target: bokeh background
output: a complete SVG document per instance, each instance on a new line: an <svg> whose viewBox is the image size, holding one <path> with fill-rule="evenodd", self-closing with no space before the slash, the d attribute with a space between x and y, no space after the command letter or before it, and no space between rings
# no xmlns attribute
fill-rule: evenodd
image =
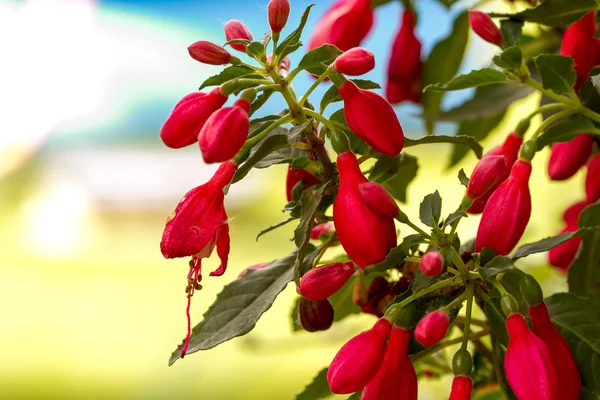
<svg viewBox="0 0 600 400"><path fill-rule="evenodd" d="M265 0L204 1L200 0L0 0L0 397L10 399L52 398L69 399L103 398L293 399L351 335L372 324L372 317L352 316L325 333L291 333L289 315L295 290L290 285L250 334L166 367L168 358L185 334L185 285L188 266L185 260L163 260L158 247L165 219L185 192L209 179L216 167L204 165L196 147L175 151L163 147L157 133L176 102L219 69L189 59L186 47L200 38L224 43L223 24L230 19L242 19L258 38L268 29ZM196 323L224 285L249 265L282 257L293 249L291 226L254 240L257 232L283 218L285 166L253 172L227 195L227 207L232 220L232 248L229 272L222 278L205 278L204 289L193 298L193 318ZM547 153L534 159L533 218L524 240L536 240L559 228L561 209L581 196L582 176L566 184L549 183L544 172ZM410 149L409 153L419 156L421 168L417 182L410 187L407 213L415 213L423 196L439 188L444 199L444 213L454 211L463 193L454 169L445 170L449 147L441 145ZM377 68L366 77L382 83L385 73L389 48L399 24L400 2L392 2L376 11L376 26L364 44L377 55ZM434 0L418 0L420 19L418 30L426 55L436 41L447 35L460 6L449 13ZM523 261L524 268L542 278L547 295L566 287L565 276L547 267L544 254ZM484 144L487 150L501 141L518 119L536 104L535 98L515 103L510 116ZM462 71L485 66L495 50L478 38L472 36ZM397 107L408 136L422 136L422 123L413 116L420 110L412 104ZM422 383L420 399L442 399L448 392L449 379ZM318 0L306 29L305 38L331 1ZM309 0L292 0L290 25L294 27ZM464 240L474 236L478 218L469 218L458 231ZM261 113L268 114L283 109L281 99L272 99ZM448 95L445 105L456 104L471 94L467 91ZM303 92L312 82L306 75L295 82L296 92ZM476 161L471 155L463 166L469 172ZM441 126L443 133L453 133L454 125ZM208 261L207 270L217 266L216 259ZM302 54L293 54L292 61L297 64Z"/></svg>

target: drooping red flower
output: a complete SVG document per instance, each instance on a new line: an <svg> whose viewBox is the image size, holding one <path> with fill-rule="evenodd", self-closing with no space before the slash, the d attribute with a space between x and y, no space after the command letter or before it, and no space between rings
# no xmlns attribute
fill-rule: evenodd
<svg viewBox="0 0 600 400"><path fill-rule="evenodd" d="M389 102L393 104L405 101L411 101L419 104L421 95L421 80L423 64L421 57L421 43L415 33L416 17L413 11L405 10L402 15L402 23L399 31L392 45L387 74L388 79L386 83L386 97Z"/></svg>
<svg viewBox="0 0 600 400"><path fill-rule="evenodd" d="M544 302L529 307L529 313L531 317L532 327L532 331L536 335L546 344L548 348L558 375L558 395L555 399L568 400L576 400L580 398L581 392L581 379L577 365L567 342L553 324L550 318L547 306Z"/></svg>
<svg viewBox="0 0 600 400"><path fill-rule="evenodd" d="M450 395L449 400L470 400L472 391L473 385L472 379L468 376L461 375L459 376L455 376L452 383L452 387Z"/></svg>
<svg viewBox="0 0 600 400"><path fill-rule="evenodd" d="M198 136L198 141L203 158L206 163L224 162L234 157L244 144L248 136L250 124L249 119L250 103L244 99L239 99L234 103L232 107L221 108L211 115L202 128Z"/></svg>
<svg viewBox="0 0 600 400"><path fill-rule="evenodd" d="M507 319L506 324L509 336L509 341L504 361L504 367L509 384L517 398L531 400L557 400L557 387L558 377L550 350L544 342L536 335L530 331L523 316L519 314L512 314Z"/></svg>
<svg viewBox="0 0 600 400"><path fill-rule="evenodd" d="M410 330L394 326L391 331L388 347L383 362L376 376L365 386L360 400L416 400L418 393L417 376L414 368L408 356L408 346L411 335Z"/></svg>
<svg viewBox="0 0 600 400"><path fill-rule="evenodd" d="M169 147L175 149L184 147L197 142L198 134L210 116L212 114L224 105L227 100L227 96L223 95L218 87L208 93L198 92L190 93L178 102L171 114L161 129L160 136L164 144Z"/></svg>
<svg viewBox="0 0 600 400"><path fill-rule="evenodd" d="M588 166L585 183L586 195L586 199L589 204L594 203L600 200L600 154L596 154L589 163Z"/></svg>
<svg viewBox="0 0 600 400"><path fill-rule="evenodd" d="M448 330L449 324L449 316L443 311L438 309L424 316L418 323L414 333L416 340L425 347L430 347L440 342L445 336Z"/></svg>
<svg viewBox="0 0 600 400"><path fill-rule="evenodd" d="M550 178L555 181L559 181L566 180L574 176L587 162L592 152L594 139L592 135L588 134L582 134L577 136L571 141L564 143L553 143L548 164L548 173Z"/></svg>
<svg viewBox="0 0 600 400"><path fill-rule="evenodd" d="M437 250L433 250L424 254L421 258L419 265L421 272L426 276L433 277L438 275L442 273L444 266L444 260L441 254Z"/></svg>
<svg viewBox="0 0 600 400"><path fill-rule="evenodd" d="M503 39L502 35L499 29L492 20L487 14L480 11L472 10L468 11L469 17L469 22L471 27L474 32L484 40L492 44L498 45L498 46L502 43Z"/></svg>
<svg viewBox="0 0 600 400"><path fill-rule="evenodd" d="M322 236L328 237L333 231L334 233L334 228L332 224L330 223L323 223L325 224L320 224L314 227L311 232L310 237L313 240L319 240Z"/></svg>
<svg viewBox="0 0 600 400"><path fill-rule="evenodd" d="M370 0L339 0L325 13L315 27L313 32L309 41L309 50L320 47L324 44L333 44L344 52L354 47L358 47L369 32L373 23L373 13Z"/></svg>
<svg viewBox="0 0 600 400"><path fill-rule="evenodd" d="M212 65L224 65L230 63L232 57L230 53L223 47L208 41L201 40L194 43L188 47L188 52L193 59L202 63Z"/></svg>
<svg viewBox="0 0 600 400"><path fill-rule="evenodd" d="M333 64L333 69L338 73L353 76L357 76L365 74L370 71L375 67L375 59L373 53L361 47L355 47L345 52L336 58Z"/></svg>
<svg viewBox="0 0 600 400"><path fill-rule="evenodd" d="M330 364L327 375L328 384L332 392L336 394L347 394L356 392L366 386L375 376L379 370L386 354L386 342L392 326L386 319L380 319L372 328L359 334L347 342L338 352Z"/></svg>
<svg viewBox="0 0 600 400"><path fill-rule="evenodd" d="M302 168L292 169L292 165L290 163L288 170L286 181L286 197L288 202L292 201L292 193L294 188L298 183L303 182L303 190L305 190L312 186L317 184L321 182L320 180Z"/></svg>
<svg viewBox="0 0 600 400"><path fill-rule="evenodd" d="M238 20L229 20L224 26L224 30L227 42L236 39L243 39L251 41L253 40L252 34L249 28L242 22ZM230 45L231 47L241 52L246 52L246 45L242 43L235 43Z"/></svg>
<svg viewBox="0 0 600 400"><path fill-rule="evenodd" d="M529 180L532 168L531 163L522 159L518 159L513 166L509 178L500 185L490 198L485 207L478 231L475 244L475 251L478 252L487 247L494 249L498 255L507 255L512 251L522 236L529 221L531 213L531 199L529 187Z"/></svg>
<svg viewBox="0 0 600 400"><path fill-rule="evenodd" d="M397 239L394 218L398 213L398 209L390 195L379 185L381 195L372 196L366 193L374 192L372 185L363 175L355 155L350 152L339 154L337 161L340 176L340 185L333 207L333 216L337 234L341 244L350 258L361 268L383 261L391 249L395 247ZM360 190L364 185L368 185L369 191Z"/></svg>
<svg viewBox="0 0 600 400"><path fill-rule="evenodd" d="M573 58L577 75L577 82L575 86L575 90L579 89L587 79L592 68L600 64L600 40L595 37L596 30L595 15L593 11L588 13L582 18L574 23L566 29L561 45L560 52L562 56L569 56Z"/></svg>
<svg viewBox="0 0 600 400"><path fill-rule="evenodd" d="M306 331L311 332L323 331L330 328L334 319L334 310L330 302L326 299L318 300L316 301L301 297L298 306L298 317L302 326Z"/></svg>
<svg viewBox="0 0 600 400"><path fill-rule="evenodd" d="M302 296L315 301L325 299L331 296L341 289L354 273L355 269L353 262L338 263L339 262L310 269L302 278L299 287L299 292Z"/></svg>
<svg viewBox="0 0 600 400"><path fill-rule="evenodd" d="M354 82L348 80L338 87L338 91L344 101L344 113L346 120L352 131L373 148L377 151L390 156L396 156L401 152L404 145L404 133L397 116L389 102L382 97L375 93L367 90L359 89Z"/></svg>
<svg viewBox="0 0 600 400"><path fill-rule="evenodd" d="M289 0L271 0L268 5L268 19L271 30L274 33L279 33L285 26L287 22L290 12L291 8Z"/></svg>
<svg viewBox="0 0 600 400"><path fill-rule="evenodd" d="M561 269L565 271L569 268L572 262L575 257L581 242L581 236L577 236L551 249L548 253L550 265ZM586 206L586 202L578 202L567 209L562 216L566 224L565 228L561 230L560 234L564 233L573 232L578 229L578 220L580 214Z"/></svg>

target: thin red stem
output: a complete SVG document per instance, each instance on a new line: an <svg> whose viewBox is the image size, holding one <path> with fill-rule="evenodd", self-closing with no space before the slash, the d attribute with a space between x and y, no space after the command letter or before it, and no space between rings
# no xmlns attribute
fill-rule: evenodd
<svg viewBox="0 0 600 400"><path fill-rule="evenodd" d="M194 257L192 260L190 270L187 277L188 281L188 285L186 291L188 292L187 299L186 315L187 321L187 333L184 345L181 351L181 358L183 359L187 352L189 345L191 334L191 317L190 313L191 305L191 299L195 291L196 286L201 278L201 259Z"/></svg>

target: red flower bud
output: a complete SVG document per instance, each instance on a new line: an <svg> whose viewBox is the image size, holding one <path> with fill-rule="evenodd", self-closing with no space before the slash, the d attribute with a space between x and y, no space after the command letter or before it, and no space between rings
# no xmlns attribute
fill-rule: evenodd
<svg viewBox="0 0 600 400"><path fill-rule="evenodd" d="M410 11L404 11L402 15L402 24L392 46L388 69L388 79L386 85L386 97L389 102L393 104L408 101L419 103L421 95L421 79L422 71L421 48L421 43L415 34L415 26L416 22L414 13Z"/></svg>
<svg viewBox="0 0 600 400"><path fill-rule="evenodd" d="M324 44L333 44L344 52L354 47L358 47L370 30L373 23L373 11L371 8L371 0L339 0L329 9L317 24L309 41L309 50L320 47Z"/></svg>
<svg viewBox="0 0 600 400"><path fill-rule="evenodd" d="M253 40L252 34L248 27L242 22L238 20L229 20L224 26L225 35L228 42L235 39L243 39L251 41ZM231 47L241 52L246 52L246 45L242 43L231 44Z"/></svg>
<svg viewBox="0 0 600 400"><path fill-rule="evenodd" d="M287 22L290 12L290 4L289 0L271 0L268 5L268 19L271 30L274 33L279 33L285 26Z"/></svg>
<svg viewBox="0 0 600 400"><path fill-rule="evenodd" d="M394 326L391 331L388 347L381 367L374 378L367 384L362 393L361 400L401 399L412 400L416 400L418 392L417 379L416 373L407 353L411 334L409 330Z"/></svg>
<svg viewBox="0 0 600 400"><path fill-rule="evenodd" d="M323 331L330 328L334 319L334 309L327 299L316 301L311 300L301 297L298 307L298 314L299 320L302 326L306 331L311 332Z"/></svg>
<svg viewBox="0 0 600 400"><path fill-rule="evenodd" d="M575 257L581 242L581 237L577 236L551 249L548 254L550 265L561 269L564 271L568 270L572 262ZM578 228L578 222L579 216L588 203L585 202L579 202L569 207L564 213L563 216L566 226L560 233L564 233L576 231Z"/></svg>
<svg viewBox="0 0 600 400"><path fill-rule="evenodd" d="M471 27L474 32L484 40L488 42L496 45L500 45L502 43L503 39L502 35L499 29L488 15L480 11L471 10L467 13L469 13L469 22Z"/></svg>
<svg viewBox="0 0 600 400"><path fill-rule="evenodd" d="M587 202L591 204L597 202L600 198L600 154L596 154L592 159L588 165L588 168L585 182L585 186L587 198Z"/></svg>
<svg viewBox="0 0 600 400"><path fill-rule="evenodd" d="M563 143L553 143L548 165L548 173L552 181L558 181L567 180L577 173L587 162L592 152L594 138L589 134L582 134L577 136L569 142Z"/></svg>
<svg viewBox="0 0 600 400"><path fill-rule="evenodd" d="M355 272L355 268L352 262L339 263L339 262L310 269L301 279L299 287L299 293L303 296L311 300L321 300L331 296L344 286L344 285Z"/></svg>
<svg viewBox="0 0 600 400"><path fill-rule="evenodd" d="M347 342L338 352L330 364L327 375L328 383L332 392L336 394L346 394L353 393L361 389L375 377L383 361L386 349L386 342L392 326L386 319L380 319L376 323L370 330L364 331Z"/></svg>
<svg viewBox="0 0 600 400"><path fill-rule="evenodd" d="M357 76L365 74L370 71L375 67L375 59L373 53L361 47L355 47L345 52L341 55L337 57L333 64L333 69L338 73L353 76Z"/></svg>
<svg viewBox="0 0 600 400"><path fill-rule="evenodd" d="M244 144L247 138L249 131L249 117L250 103L244 99L240 99L231 107L222 108L211 115L198 135L198 139L203 158L206 163L213 163L226 161L234 157Z"/></svg>
<svg viewBox="0 0 600 400"><path fill-rule="evenodd" d="M369 195L365 197L361 190L361 184L369 183L361 171L357 160L354 154L348 152L339 155L337 161L340 177L340 185L333 207L333 216L339 240L349 257L361 268L383 261L391 249L396 246L396 231L393 218L390 214L391 207L385 204L379 205L373 203Z"/></svg>
<svg viewBox="0 0 600 400"><path fill-rule="evenodd" d="M369 208L370 208L380 216L384 218L393 218L398 215L399 211L398 205L393 198L381 184L374 182L359 183L359 188L362 198Z"/></svg>
<svg viewBox="0 0 600 400"><path fill-rule="evenodd" d="M268 264L269 263L260 263L258 264L252 265L243 270L239 273L238 278L242 276L248 272L248 270L257 269L261 269L265 268Z"/></svg>
<svg viewBox="0 0 600 400"><path fill-rule="evenodd" d="M318 178L315 177L304 169L292 169L292 165L290 163L286 180L286 194L288 202L292 201L292 192L294 188L299 182L303 181L303 190L305 190L312 186L321 182Z"/></svg>
<svg viewBox="0 0 600 400"><path fill-rule="evenodd" d="M543 302L537 305L529 307L532 325L532 331L536 335L547 345L559 378L558 383L558 394L557 399L566 400L576 400L580 398L581 392L581 378L570 348L567 342L553 324L550 318L547 307Z"/></svg>
<svg viewBox="0 0 600 400"><path fill-rule="evenodd" d="M433 277L438 275L442 273L444 266L444 260L442 255L436 250L432 250L424 254L421 258L419 265L421 272L426 276Z"/></svg>
<svg viewBox="0 0 600 400"><path fill-rule="evenodd" d="M328 237L334 230L333 225L330 223L323 223L325 224L320 224L314 227L311 232L310 238L313 240L319 240L322 236L326 236Z"/></svg>
<svg viewBox="0 0 600 400"><path fill-rule="evenodd" d="M188 52L192 58L204 64L217 65L224 65L229 63L232 57L230 53L228 53L226 49L209 41L197 41L188 47Z"/></svg>
<svg viewBox="0 0 600 400"><path fill-rule="evenodd" d="M575 86L575 90L579 89L587 79L592 68L600 63L600 40L595 38L596 28L594 12L592 11L566 29L561 45L560 54L564 56L569 56L573 58L577 75L577 82Z"/></svg>
<svg viewBox="0 0 600 400"><path fill-rule="evenodd" d="M347 81L338 88L340 94L344 101L344 112L346 120L352 131L373 148L377 151L390 156L395 156L400 153L404 145L404 133L397 116L392 107L384 98L373 92L366 90L359 89L352 81Z"/></svg>
<svg viewBox="0 0 600 400"><path fill-rule="evenodd" d="M222 264L218 271L222 274L227 266L227 255L229 251L229 237L226 212L223 204L224 198L223 188L230 183L237 168L235 164L228 162L221 165L213 177L205 184L193 189L185 195L166 224L161 243L161 251L165 258L176 258L196 255L197 258L208 257L215 243L220 257L223 251L224 257L221 257Z"/></svg>
<svg viewBox="0 0 600 400"><path fill-rule="evenodd" d="M452 387L450 395L449 400L470 400L472 391L473 384L471 378L468 376L455 376L452 383Z"/></svg>
<svg viewBox="0 0 600 400"><path fill-rule="evenodd" d="M531 198L529 188L529 180L532 168L530 162L520 159L514 164L509 177L493 194L485 207L478 231L475 244L475 251L478 252L487 247L494 249L498 255L506 255L510 253L522 236L531 216Z"/></svg>
<svg viewBox="0 0 600 400"><path fill-rule="evenodd" d="M425 347L430 347L440 342L445 336L448 330L449 324L449 317L443 310L437 310L428 314L421 319L417 325L414 334L417 341Z"/></svg>
<svg viewBox="0 0 600 400"><path fill-rule="evenodd" d="M545 343L537 336L530 331L524 318L519 314L513 314L508 317L506 324L509 336L509 341L504 361L504 366L508 382L517 398L531 400L550 400L557 399L557 387L558 377L550 351Z"/></svg>
<svg viewBox="0 0 600 400"><path fill-rule="evenodd" d="M467 190L467 196L474 199L487 194L488 192L493 191L503 182L510 171L504 156L500 155L485 155L478 163L472 173Z"/></svg>

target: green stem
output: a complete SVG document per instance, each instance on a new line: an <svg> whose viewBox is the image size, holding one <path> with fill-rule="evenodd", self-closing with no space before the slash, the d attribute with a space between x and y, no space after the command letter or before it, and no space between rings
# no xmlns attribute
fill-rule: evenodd
<svg viewBox="0 0 600 400"><path fill-rule="evenodd" d="M238 166L248 158L250 154L250 150L268 134L276 128L280 126L293 121L291 114L288 114L272 122L266 129L250 139L246 141L246 142L242 148L234 158L234 159Z"/></svg>
<svg viewBox="0 0 600 400"><path fill-rule="evenodd" d="M417 354L410 356L411 361L414 363L419 360L432 354L446 347L462 343L463 338L456 338L449 340L443 341ZM477 340L482 338L490 334L491 330L487 328L470 335L469 340Z"/></svg>
<svg viewBox="0 0 600 400"><path fill-rule="evenodd" d="M461 348L463 349L467 349L469 339L472 311L474 292L474 288L472 283L468 290L467 308L465 317L464 330L463 340Z"/></svg>
<svg viewBox="0 0 600 400"><path fill-rule="evenodd" d="M281 88L281 85L277 84L270 84L268 85L260 86L254 89L257 91L275 90L277 90Z"/></svg>
<svg viewBox="0 0 600 400"><path fill-rule="evenodd" d="M299 107L302 107L307 100L311 93L326 79L331 71L329 67L312 85L302 97L299 101L298 103Z"/></svg>
<svg viewBox="0 0 600 400"><path fill-rule="evenodd" d="M543 88L542 84L534 80L534 79L530 77L524 82L529 86L540 92L544 95L566 105L570 107L579 107L579 104L571 99L565 96L557 94L555 92Z"/></svg>
<svg viewBox="0 0 600 400"><path fill-rule="evenodd" d="M410 220L406 214L401 211L400 210L399 217L396 218L398 221L407 225L417 232L425 236L429 239L433 239L430 235L411 221Z"/></svg>
<svg viewBox="0 0 600 400"><path fill-rule="evenodd" d="M469 274L469 270L465 263L463 261L460 255L452 245L447 246L451 250L452 259L463 277L467 277Z"/></svg>
<svg viewBox="0 0 600 400"><path fill-rule="evenodd" d="M325 253L327 249L339 243L337 236L338 235L334 233L327 241L322 244L316 257L313 263L313 268L317 265Z"/></svg>
<svg viewBox="0 0 600 400"><path fill-rule="evenodd" d="M285 79L288 83L292 81L296 76L297 74L303 70L303 68L299 67L292 70Z"/></svg>
<svg viewBox="0 0 600 400"><path fill-rule="evenodd" d="M569 108L569 109L559 112L551 116L545 120L540 125L534 133L531 140L536 140L541 134L545 132L546 129L561 119L569 116L577 112L577 109Z"/></svg>
<svg viewBox="0 0 600 400"><path fill-rule="evenodd" d="M577 111L581 114L599 123L600 123L600 115L587 108L582 107Z"/></svg>
<svg viewBox="0 0 600 400"><path fill-rule="evenodd" d="M325 125L331 132L337 131L334 125L332 125L330 121L326 118L320 114L310 109L306 108L302 108L301 111L303 114L314 118Z"/></svg>

